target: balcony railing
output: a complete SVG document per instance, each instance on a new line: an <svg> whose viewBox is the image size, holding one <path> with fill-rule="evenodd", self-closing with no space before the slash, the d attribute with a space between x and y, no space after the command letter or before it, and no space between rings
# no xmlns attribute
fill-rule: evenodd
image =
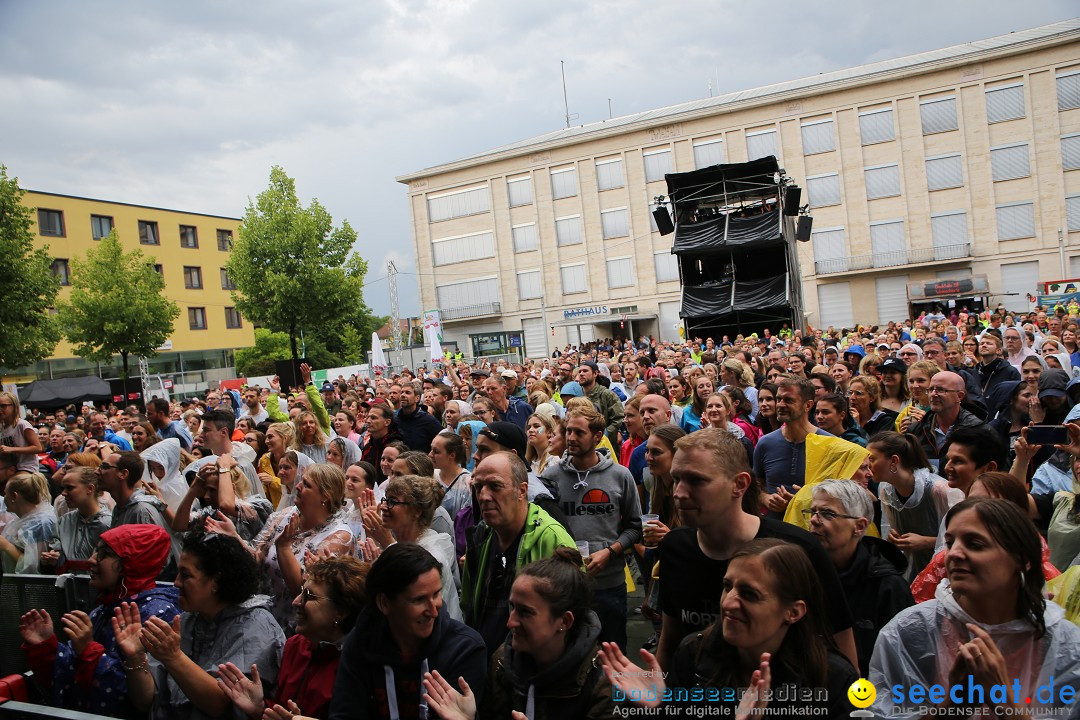
<svg viewBox="0 0 1080 720"><path fill-rule="evenodd" d="M971 256L971 247L968 243L928 248L918 248L882 253L861 255L817 261L815 263L815 272L820 275L878 268L886 268L926 262L945 261L967 258Z"/></svg>
<svg viewBox="0 0 1080 720"><path fill-rule="evenodd" d="M489 302L478 304L441 309L441 319L444 321L450 321L492 315L497 315L501 314L501 302Z"/></svg>

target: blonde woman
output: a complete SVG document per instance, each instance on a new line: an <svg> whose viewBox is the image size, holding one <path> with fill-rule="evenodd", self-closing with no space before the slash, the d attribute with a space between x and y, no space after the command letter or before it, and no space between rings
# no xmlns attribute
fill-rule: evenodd
<svg viewBox="0 0 1080 720"><path fill-rule="evenodd" d="M752 407L751 419L756 418L758 411L757 389L755 387L755 381L753 369L736 358L727 358L722 363L720 369L720 385L734 386L739 388L750 402Z"/></svg>
<svg viewBox="0 0 1080 720"><path fill-rule="evenodd" d="M12 453L18 458L18 472L36 473L38 469L37 455L43 452L41 440L33 426L21 416L21 409L17 396L9 391L0 392L0 453Z"/></svg>
<svg viewBox="0 0 1080 720"><path fill-rule="evenodd" d="M4 574L36 574L40 572L39 564L42 553L46 552L56 529L56 515L51 505L47 480L39 473L24 473L20 472L8 480L4 493L6 509L17 517L5 525L0 540L0 557Z"/></svg>
<svg viewBox="0 0 1080 720"><path fill-rule="evenodd" d="M291 423L275 423L268 428L266 434L266 440L268 452L259 459L257 471L266 495L276 508L279 504L282 494L282 482L279 475L279 463L294 442L294 429Z"/></svg>
<svg viewBox="0 0 1080 720"><path fill-rule="evenodd" d="M305 454L317 463L326 463L326 452L329 439L323 430L315 413L310 411L303 411L295 418L295 434L291 445L291 449Z"/></svg>
<svg viewBox="0 0 1080 720"><path fill-rule="evenodd" d="M552 416L544 413L534 413L528 420L526 426L527 443L526 460L532 470L538 475L543 472L550 457L548 450L550 440L556 429L556 421Z"/></svg>

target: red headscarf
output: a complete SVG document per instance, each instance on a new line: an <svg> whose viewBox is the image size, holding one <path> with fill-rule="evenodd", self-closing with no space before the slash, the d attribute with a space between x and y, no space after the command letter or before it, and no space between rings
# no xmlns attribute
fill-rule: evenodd
<svg viewBox="0 0 1080 720"><path fill-rule="evenodd" d="M163 570L171 549L171 539L169 533L160 526L147 524L131 524L117 527L104 532L99 538L114 552L119 556L122 566L120 586L112 591L101 595L98 599L101 604L110 604L136 595L155 586L157 578Z"/></svg>

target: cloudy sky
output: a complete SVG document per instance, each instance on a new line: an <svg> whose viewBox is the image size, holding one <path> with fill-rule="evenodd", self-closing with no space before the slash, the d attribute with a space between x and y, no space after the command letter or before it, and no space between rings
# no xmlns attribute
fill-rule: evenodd
<svg viewBox="0 0 1080 720"><path fill-rule="evenodd" d="M978 0L753 4L728 0L577 2L566 0L357 0L228 2L40 1L0 0L0 160L25 188L233 216L241 216L248 200L266 187L270 166L280 164L295 179L304 202L316 196L338 221L347 217L360 234L356 250L370 263L365 299L376 312L390 312L385 265L390 258L404 274L399 285L402 315L419 314L406 191L393 177L565 126L559 60L565 60L570 110L582 124L608 118L608 99L616 116L709 96L738 90L976 40L1070 18L1077 13L1073 1Z"/></svg>

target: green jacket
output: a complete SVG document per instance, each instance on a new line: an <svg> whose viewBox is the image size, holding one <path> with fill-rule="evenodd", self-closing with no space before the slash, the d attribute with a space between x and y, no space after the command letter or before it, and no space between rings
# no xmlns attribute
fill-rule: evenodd
<svg viewBox="0 0 1080 720"><path fill-rule="evenodd" d="M537 505L530 503L524 531L518 549L515 572L525 565L552 555L557 547L576 548L576 543L563 526ZM482 594L491 546L495 539L495 534L487 524L480 524L476 528L466 551L466 557L462 580L461 605L465 623L474 627L477 622L477 600Z"/></svg>
<svg viewBox="0 0 1080 720"><path fill-rule="evenodd" d="M606 424L606 434L613 448L621 446L621 439L619 430L624 418L624 407L616 393L596 382L587 397L600 411L604 416Z"/></svg>
<svg viewBox="0 0 1080 720"><path fill-rule="evenodd" d="M331 429L330 419L324 404L321 394L312 382L305 386L305 392L315 416L325 434L330 435ZM267 397L266 408L270 422L290 422L290 416L281 412L277 393L272 393Z"/></svg>

